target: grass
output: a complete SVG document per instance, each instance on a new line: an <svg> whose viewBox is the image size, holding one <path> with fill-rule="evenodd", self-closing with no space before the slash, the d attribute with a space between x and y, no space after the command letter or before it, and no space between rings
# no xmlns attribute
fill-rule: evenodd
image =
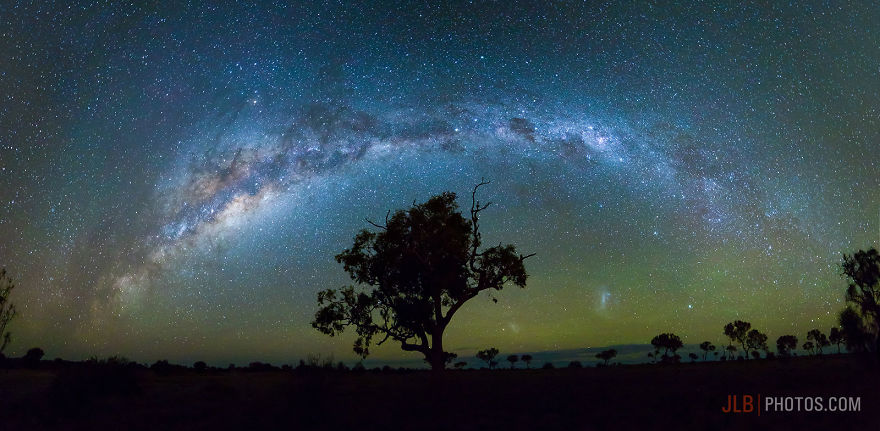
<svg viewBox="0 0 880 431"><path fill-rule="evenodd" d="M483 370L449 371L439 378L426 371L364 373L268 371L264 372L232 371L207 372L183 371L158 374L147 369L131 369L129 376L116 370L103 374L93 369L0 370L0 429L297 429L391 430L402 429L440 430L599 429L877 429L880 424L880 375L876 362L849 355L828 355L787 360L734 361L671 365L639 365L581 369ZM818 412L746 414L725 414L720 411L731 394L783 396L861 396L861 412ZM129 383L115 385L116 378ZM103 390L93 389L95 381Z"/></svg>

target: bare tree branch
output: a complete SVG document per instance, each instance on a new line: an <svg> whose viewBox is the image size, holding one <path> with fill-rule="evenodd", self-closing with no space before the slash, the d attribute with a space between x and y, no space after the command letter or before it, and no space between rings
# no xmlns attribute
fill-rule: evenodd
<svg viewBox="0 0 880 431"><path fill-rule="evenodd" d="M388 210L385 217L385 225L380 225L372 221L365 217L365 221L375 227L385 230L387 230L387 226L389 218L390 212L392 211Z"/></svg>

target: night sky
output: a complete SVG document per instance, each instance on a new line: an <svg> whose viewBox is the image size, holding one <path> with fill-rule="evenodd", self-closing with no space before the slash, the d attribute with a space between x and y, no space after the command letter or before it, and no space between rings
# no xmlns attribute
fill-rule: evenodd
<svg viewBox="0 0 880 431"><path fill-rule="evenodd" d="M20 355L34 345L69 360L120 354L137 361L290 362L314 352L352 361L351 337L329 338L310 327L319 290L349 283L335 256L367 222L446 190L456 191L467 209L471 187L483 177L493 180L480 196L496 203L482 214L485 243L508 242L535 256L527 261L528 287L474 298L453 319L444 345L463 357L491 345L510 353L648 342L657 333L675 331L686 343L723 342L722 325L740 317L775 338L788 332L802 337L815 326L827 331L843 306L845 282L839 275L840 254L878 245L880 190L880 9L874 3L800 2L792 6L621 4L596 2L476 3L436 6L421 2L222 5L167 2L11 2L0 7L0 262L19 283L12 297L19 309L7 355ZM381 359L420 358L389 343L373 355Z"/></svg>

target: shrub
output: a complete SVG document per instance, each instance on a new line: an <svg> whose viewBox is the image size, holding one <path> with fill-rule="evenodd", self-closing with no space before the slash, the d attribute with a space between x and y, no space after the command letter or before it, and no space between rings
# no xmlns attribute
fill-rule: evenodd
<svg viewBox="0 0 880 431"><path fill-rule="evenodd" d="M40 361L44 355L44 352L41 348L36 347L29 349L25 355L22 359L24 366L31 368L35 368L39 365Z"/></svg>

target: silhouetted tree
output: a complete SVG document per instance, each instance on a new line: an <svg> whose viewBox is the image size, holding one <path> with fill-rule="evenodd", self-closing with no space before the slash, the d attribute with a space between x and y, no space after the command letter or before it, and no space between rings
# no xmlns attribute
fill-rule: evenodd
<svg viewBox="0 0 880 431"><path fill-rule="evenodd" d="M595 357L604 361L603 365L607 366L608 365L608 361L616 357L617 353L616 349L608 349L596 354Z"/></svg>
<svg viewBox="0 0 880 431"><path fill-rule="evenodd" d="M692 352L688 354L688 355L692 362L697 362L695 361L699 358L698 355Z"/></svg>
<svg viewBox="0 0 880 431"><path fill-rule="evenodd" d="M823 352L823 347L826 347L830 345L827 336L818 329L814 329L809 331L807 335L807 339L813 342L814 347L817 354L821 355Z"/></svg>
<svg viewBox="0 0 880 431"><path fill-rule="evenodd" d="M519 360L519 357L516 355L510 355L505 359L510 362L511 366L511 370L512 369L515 367L515 363Z"/></svg>
<svg viewBox="0 0 880 431"><path fill-rule="evenodd" d="M735 356L737 351L737 347L731 344L730 344L726 347L726 351L729 357L729 359L734 359Z"/></svg>
<svg viewBox="0 0 880 431"><path fill-rule="evenodd" d="M815 350L815 344L810 341L806 341L802 346L803 350L807 351L810 355L814 354Z"/></svg>
<svg viewBox="0 0 880 431"><path fill-rule="evenodd" d="M870 337L866 328L863 317L852 307L847 307L839 314L839 323L845 339L845 343L848 351L853 352L865 352L868 348Z"/></svg>
<svg viewBox="0 0 880 431"><path fill-rule="evenodd" d="M7 326L16 315L16 309L14 305L10 300L11 291L16 287L13 281L8 275L5 268L0 269L0 340L0 356L11 340L11 333L6 330Z"/></svg>
<svg viewBox="0 0 880 431"><path fill-rule="evenodd" d="M716 346L714 345L709 341L704 341L699 346L702 351L703 349L703 360L705 361L708 354L716 350Z"/></svg>
<svg viewBox="0 0 880 431"><path fill-rule="evenodd" d="M549 369L554 369L555 367L552 362L545 362L542 367L542 368L546 370Z"/></svg>
<svg viewBox="0 0 880 431"><path fill-rule="evenodd" d="M489 183L483 180L473 188L470 220L463 217L456 202L456 193L446 192L433 197L426 202L386 217L384 225L369 222L380 231L363 230L356 235L353 246L337 255L336 259L361 289L352 286L321 291L318 295L319 309L311 326L332 337L352 325L356 330L357 336L353 348L356 354L366 357L374 337L382 337L378 345L390 338L400 343L402 350L422 353L435 371L444 369L447 356L443 349L443 334L455 313L469 300L490 289L500 290L509 282L525 288L527 276L523 261L532 255L518 255L513 245L498 245L481 250L482 241L478 215L492 203L482 205L475 199L478 188Z"/></svg>
<svg viewBox="0 0 880 431"><path fill-rule="evenodd" d="M665 362L674 361L677 356L676 351L683 346L681 339L677 335L670 333L664 333L654 337L651 341L651 344L655 347L655 351L659 351L660 349L664 349L662 360ZM669 352L672 352L673 356L669 356Z"/></svg>
<svg viewBox="0 0 880 431"><path fill-rule="evenodd" d="M829 342L836 345L838 350L838 354L842 353L841 352L840 345L845 342L845 337L843 332L837 327L832 327L828 338Z"/></svg>
<svg viewBox="0 0 880 431"><path fill-rule="evenodd" d="M477 353L477 358L486 362L489 368L494 368L494 365L498 363L493 360L499 354L499 350L493 347L488 349L479 351Z"/></svg>
<svg viewBox="0 0 880 431"><path fill-rule="evenodd" d="M798 340L796 336L790 335L783 335L778 338L776 342L777 350L779 356L783 357L787 357L791 356L792 350L797 349Z"/></svg>
<svg viewBox="0 0 880 431"><path fill-rule="evenodd" d="M330 370L333 368L334 362L334 357L332 354L326 355L311 353L309 353L305 361L300 360L300 366L305 369L311 369L315 370L319 369Z"/></svg>
<svg viewBox="0 0 880 431"><path fill-rule="evenodd" d="M768 348L767 344L768 336L755 329L753 329L748 332L746 340L746 345L748 349L753 351L762 350L767 352ZM760 353L757 357L752 353L752 357L756 359L760 357Z"/></svg>
<svg viewBox="0 0 880 431"><path fill-rule="evenodd" d="M848 350L856 352L865 350L874 351L880 354L880 254L876 249L872 248L867 251L860 250L853 255L843 255L842 271L844 276L848 279L846 298L849 304L841 313L839 321L846 340Z"/></svg>
<svg viewBox="0 0 880 431"><path fill-rule="evenodd" d="M525 354L521 356L522 361L526 364L527 368L530 368L530 364L533 359L532 355L526 354Z"/></svg>
<svg viewBox="0 0 880 431"><path fill-rule="evenodd" d="M749 349L747 346L747 341L748 333L751 328L751 323L745 321L737 320L724 326L724 335L728 337L731 341L739 343L745 354L748 358Z"/></svg>
<svg viewBox="0 0 880 431"><path fill-rule="evenodd" d="M460 361L455 363L454 362L453 367L456 369L460 369L464 368L467 364L468 363L464 361Z"/></svg>
<svg viewBox="0 0 880 431"><path fill-rule="evenodd" d="M33 368L39 365L40 361L44 355L44 351L39 347L35 347L28 350L22 360L26 367Z"/></svg>
<svg viewBox="0 0 880 431"><path fill-rule="evenodd" d="M206 370L207 366L205 362L201 361L196 361L193 365L194 370L197 371L202 372Z"/></svg>
<svg viewBox="0 0 880 431"><path fill-rule="evenodd" d="M583 367L582 362L574 360L576 361L572 361L568 364L568 368L581 368Z"/></svg>

